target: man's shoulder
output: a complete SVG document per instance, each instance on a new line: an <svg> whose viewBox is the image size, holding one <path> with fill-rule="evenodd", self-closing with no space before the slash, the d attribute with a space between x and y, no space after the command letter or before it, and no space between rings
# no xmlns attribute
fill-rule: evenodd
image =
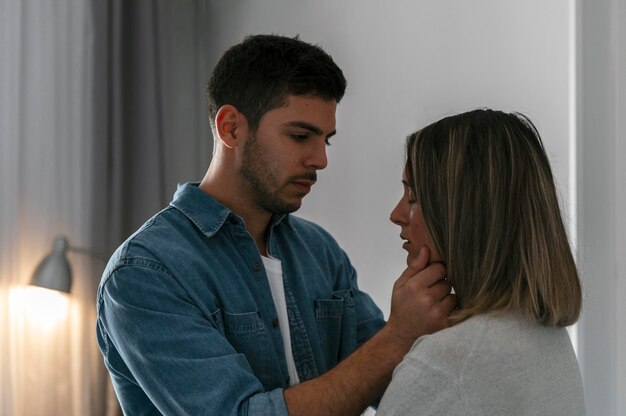
<svg viewBox="0 0 626 416"><path fill-rule="evenodd" d="M291 230L293 233L292 238L299 238L303 243L308 245L313 244L319 247L326 247L334 251L341 249L339 244L332 234L329 232L322 226L310 220L298 216L290 215L289 218L289 226L283 229Z"/></svg>
<svg viewBox="0 0 626 416"><path fill-rule="evenodd" d="M126 285L137 280L137 276L149 276L160 281L168 280L178 281L181 276L186 276L189 269L197 267L197 263L201 261L196 254L201 248L199 242L203 236L186 216L174 207L168 206L156 214L148 220L123 242L119 246L111 256L103 272L99 292L113 279L117 281L119 285Z"/></svg>
<svg viewBox="0 0 626 416"><path fill-rule="evenodd" d="M180 228L181 222L185 223L185 218L175 209L170 206L168 206L153 216L122 242L115 251L108 262L107 269L113 268L143 260L146 264L151 262L155 264L159 263L160 253L176 245L181 236Z"/></svg>
<svg viewBox="0 0 626 416"><path fill-rule="evenodd" d="M335 242L334 238L325 228L318 224L310 220L294 215L289 215L289 223L296 232L330 241Z"/></svg>
<svg viewBox="0 0 626 416"><path fill-rule="evenodd" d="M280 251L284 253L290 252L294 255L298 254L298 258L302 260L307 252L310 254L310 258L314 258L316 262L322 262L327 261L331 267L338 267L349 263L348 257L340 245L332 235L324 228L318 224L310 220L295 216L290 215L287 222L283 221L284 224L280 227L280 231L274 235Z"/></svg>

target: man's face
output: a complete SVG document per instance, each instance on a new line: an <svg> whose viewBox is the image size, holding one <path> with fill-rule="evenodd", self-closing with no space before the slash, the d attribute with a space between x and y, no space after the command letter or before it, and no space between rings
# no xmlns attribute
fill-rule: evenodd
<svg viewBox="0 0 626 416"><path fill-rule="evenodd" d="M300 208L304 196L308 194L317 178L316 172L327 167L326 147L328 139L335 133L335 114L337 102L311 96L289 96L286 105L269 111L262 116L257 129L249 134L244 144L239 173L249 186L251 203L272 214L283 214L293 212Z"/></svg>

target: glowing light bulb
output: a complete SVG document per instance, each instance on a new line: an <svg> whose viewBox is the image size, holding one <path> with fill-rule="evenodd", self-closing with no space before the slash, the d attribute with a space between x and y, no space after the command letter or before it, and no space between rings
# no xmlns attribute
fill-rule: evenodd
<svg viewBox="0 0 626 416"><path fill-rule="evenodd" d="M13 288L11 295L13 307L24 312L28 323L32 328L49 331L55 328L67 318L69 306L69 300L66 294L58 291L34 286Z"/></svg>

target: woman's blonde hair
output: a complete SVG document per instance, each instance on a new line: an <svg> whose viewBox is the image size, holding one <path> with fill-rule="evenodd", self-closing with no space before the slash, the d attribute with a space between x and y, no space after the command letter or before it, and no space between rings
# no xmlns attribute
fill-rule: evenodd
<svg viewBox="0 0 626 416"><path fill-rule="evenodd" d="M577 321L581 308L581 286L561 215L551 168L538 132L532 122L525 116L486 109L479 109L440 120L408 136L406 171L409 185L419 203L433 243L447 264L448 278L455 289L460 309L453 314L453 320L460 322L476 314L500 311L520 311L528 320L548 326L567 326Z"/></svg>

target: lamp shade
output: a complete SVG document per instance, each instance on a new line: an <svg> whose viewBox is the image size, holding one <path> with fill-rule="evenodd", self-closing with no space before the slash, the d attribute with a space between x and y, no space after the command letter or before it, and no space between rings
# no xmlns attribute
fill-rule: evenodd
<svg viewBox="0 0 626 416"><path fill-rule="evenodd" d="M33 285L69 293L71 288L71 282L72 278L71 269L68 261L66 255L69 245L67 239L61 236L56 238L54 242L52 252L42 260L35 270L31 283Z"/></svg>

